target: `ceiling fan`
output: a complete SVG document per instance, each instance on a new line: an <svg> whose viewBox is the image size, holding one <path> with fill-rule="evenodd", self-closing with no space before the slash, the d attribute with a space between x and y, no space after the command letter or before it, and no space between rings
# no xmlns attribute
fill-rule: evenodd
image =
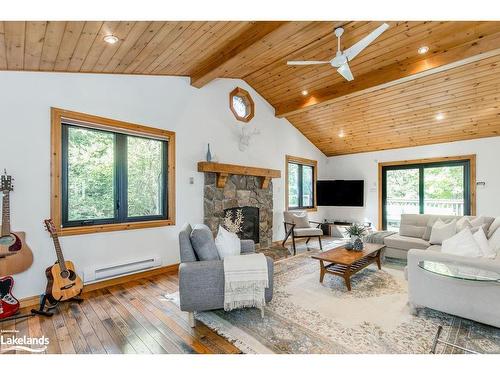
<svg viewBox="0 0 500 375"><path fill-rule="evenodd" d="M387 23L384 23L365 37L344 51L341 51L340 43L340 39L344 32L344 29L340 27L334 30L335 35L338 39L338 50L335 57L328 61L288 61L286 65L306 65L329 64L333 67L338 68L337 72L343 76L347 81L352 81L354 78L348 64L351 61L364 49L385 31L390 27Z"/></svg>

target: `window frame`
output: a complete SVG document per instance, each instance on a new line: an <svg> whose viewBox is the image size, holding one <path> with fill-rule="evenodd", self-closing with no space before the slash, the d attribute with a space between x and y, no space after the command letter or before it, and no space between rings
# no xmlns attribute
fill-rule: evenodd
<svg viewBox="0 0 500 375"><path fill-rule="evenodd" d="M57 231L60 236L134 229L175 225L175 132L145 126L57 108L51 108L51 215ZM127 140L127 135L165 141L162 154L165 167L163 186L164 192L163 211L161 215L157 215L138 217L124 217L123 214L128 208L117 210L116 205L114 218L92 220L91 224L66 220L64 206L68 202L63 202L63 190L66 186L66 173L63 147L65 147L63 140L65 125L87 128L115 133L122 142ZM121 189L122 195L117 197L118 191L115 187L115 199L122 201L128 192L126 188ZM120 177L117 173L114 187L121 183ZM126 168L123 164L118 167L115 162L115 168ZM120 157L122 163L126 162L126 157ZM121 175L121 179L126 178L126 173ZM122 147L122 153L127 148Z"/></svg>
<svg viewBox="0 0 500 375"><path fill-rule="evenodd" d="M285 206L289 211L296 210L317 211L316 189L317 177L317 161L289 155L285 155ZM302 166L307 166L312 167L313 171L313 206L304 206L301 204L302 198ZM297 164L299 167L299 206L295 207L289 206L289 163L293 164Z"/></svg>
<svg viewBox="0 0 500 375"><path fill-rule="evenodd" d="M238 121L241 121L246 123L250 121L254 117L255 111L255 106L254 102L249 93L249 92L239 87L237 87L230 92L229 99L229 103L230 109L233 114ZM234 108L233 103L233 98L234 96L242 97L246 103L248 111L248 114L245 116L240 116Z"/></svg>
<svg viewBox="0 0 500 375"><path fill-rule="evenodd" d="M378 230L385 230L387 223L387 219L385 214L386 190L386 173L388 170L409 169L419 169L419 213L423 213L424 195L424 168L454 166L464 166L464 215L476 215L476 154L468 155L411 160L400 161L379 163L379 182L378 186L379 194L379 215Z"/></svg>

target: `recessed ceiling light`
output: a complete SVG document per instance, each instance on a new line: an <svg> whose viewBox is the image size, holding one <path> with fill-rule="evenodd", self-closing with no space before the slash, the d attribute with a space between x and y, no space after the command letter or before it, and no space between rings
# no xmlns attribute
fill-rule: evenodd
<svg viewBox="0 0 500 375"><path fill-rule="evenodd" d="M106 43L113 44L117 43L119 39L116 36L112 35L106 35L103 39Z"/></svg>
<svg viewBox="0 0 500 375"><path fill-rule="evenodd" d="M423 46L419 48L418 51L419 54L424 54L428 52L429 51L429 47L427 46Z"/></svg>
<svg viewBox="0 0 500 375"><path fill-rule="evenodd" d="M439 121L444 119L445 117L446 116L442 113L438 113L435 117L435 119Z"/></svg>
<svg viewBox="0 0 500 375"><path fill-rule="evenodd" d="M338 135L339 138L344 138L345 136L345 134L343 130L341 130Z"/></svg>
<svg viewBox="0 0 500 375"><path fill-rule="evenodd" d="M302 90L301 94L304 96L308 95L308 91L306 90Z"/></svg>

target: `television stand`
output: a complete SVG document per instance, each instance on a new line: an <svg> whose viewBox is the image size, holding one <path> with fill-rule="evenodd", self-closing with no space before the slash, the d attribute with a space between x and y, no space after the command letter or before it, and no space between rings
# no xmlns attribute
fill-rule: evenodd
<svg viewBox="0 0 500 375"><path fill-rule="evenodd" d="M353 224L352 222L342 221L333 220L331 221L326 221L322 225L322 229L324 234L335 238L342 238L346 237L344 235L345 229Z"/></svg>

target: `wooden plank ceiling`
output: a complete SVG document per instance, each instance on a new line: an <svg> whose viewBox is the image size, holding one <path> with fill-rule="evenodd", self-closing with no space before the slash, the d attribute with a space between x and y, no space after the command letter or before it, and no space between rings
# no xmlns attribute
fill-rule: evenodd
<svg viewBox="0 0 500 375"><path fill-rule="evenodd" d="M498 135L500 130L499 90L500 22L388 22L391 27L350 63L355 80L347 83L330 65L301 66L287 67L286 60L329 60L334 56L337 48L333 28L343 26L342 49L347 48L376 28L382 22L224 22L72 21L54 21L24 22L0 21L0 70L14 70L190 76L192 86L200 88L218 77L242 78L275 107L277 117L285 117L328 156L387 149ZM116 44L107 44L103 39L108 34L120 38ZM419 55L416 50L423 45L430 47L427 54ZM439 113L444 119L435 120Z"/></svg>

